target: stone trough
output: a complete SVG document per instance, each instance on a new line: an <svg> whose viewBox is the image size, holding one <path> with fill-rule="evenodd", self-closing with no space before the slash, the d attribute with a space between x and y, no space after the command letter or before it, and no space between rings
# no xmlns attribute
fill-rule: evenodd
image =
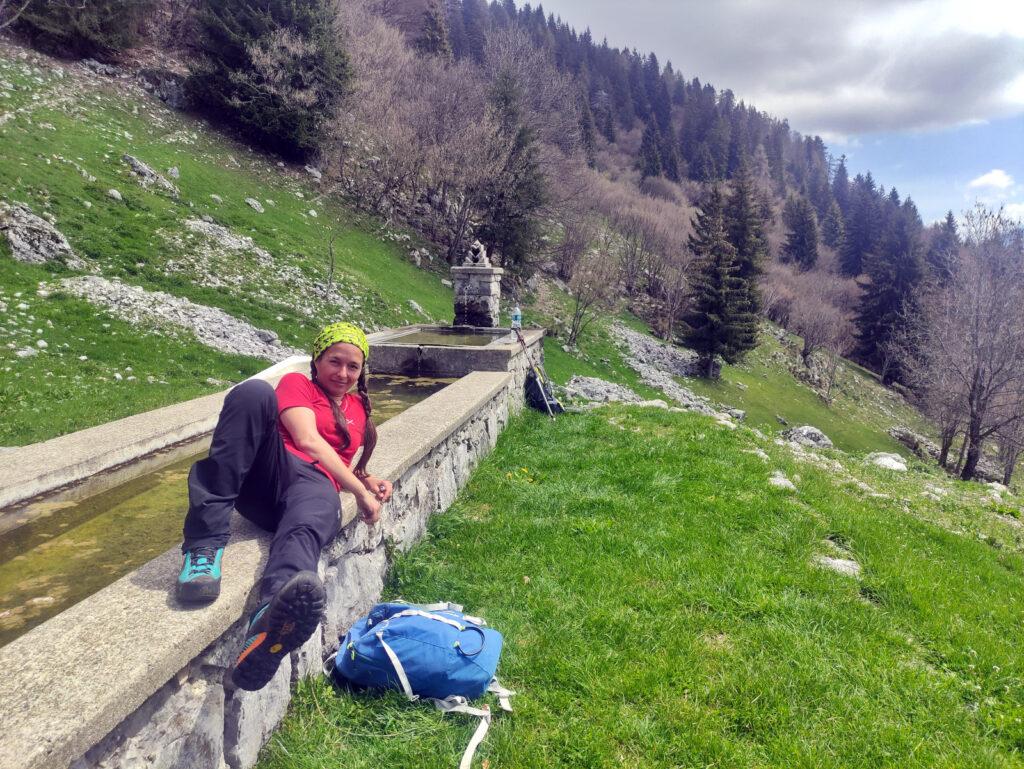
<svg viewBox="0 0 1024 769"><path fill-rule="evenodd" d="M403 342L401 338L439 330L416 327L371 335L373 371L397 374L413 358L434 367L435 375L461 378L382 425L370 471L395 481L395 498L384 507L381 522L371 528L356 519L352 496L343 497L343 531L324 553L319 566L329 597L323 622L306 646L291 655L271 683L259 693L233 691L225 677L244 631L242 618L252 609L252 590L266 557L269 536L235 515L220 599L208 606L186 610L175 602L172 589L181 559L176 547L0 648L0 768L23 769L141 766L165 768L249 768L285 712L295 680L320 673L322 659L337 647L339 635L379 598L386 574L388 549L406 550L423 536L431 514L447 509L479 460L491 450L511 414L523 406L523 384L530 365L518 342L511 344L506 330L483 329L485 344L459 347ZM0 511L43 494L96 493L166 460L179 446L193 452L207 441L226 393L220 393L15 450L0 469ZM258 375L273 382L290 371L308 372L308 357L289 359ZM523 331L534 361L542 357L542 331Z"/></svg>

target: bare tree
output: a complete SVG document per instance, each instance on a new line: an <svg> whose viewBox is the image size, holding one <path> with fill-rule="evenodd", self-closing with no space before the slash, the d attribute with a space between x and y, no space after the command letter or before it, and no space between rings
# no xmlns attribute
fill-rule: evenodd
<svg viewBox="0 0 1024 769"><path fill-rule="evenodd" d="M996 431L996 437L999 455L999 459L1003 472L1003 485L1010 486L1018 461L1024 452L1024 398L1018 397L1005 406L1009 413L1005 416L1013 416L1003 426Z"/></svg>
<svg viewBox="0 0 1024 769"><path fill-rule="evenodd" d="M934 288L922 301L920 364L926 368L923 375L932 382L931 388L948 387L951 394L956 394L965 435L965 451L960 476L966 480L975 477L986 439L1022 420L1021 414L1000 405L1019 399L1024 391L1024 239L1020 225L1008 222L1000 212L989 211L979 206L965 216L965 247L955 273L946 286Z"/></svg>
<svg viewBox="0 0 1024 769"><path fill-rule="evenodd" d="M21 15L27 8L31 4L32 0L0 0L0 31L15 23Z"/></svg>
<svg viewBox="0 0 1024 769"><path fill-rule="evenodd" d="M656 299L654 328L657 334L666 341L671 341L674 337L676 325L686 305L689 286L689 274L694 255L686 248L662 259L662 264Z"/></svg>
<svg viewBox="0 0 1024 769"><path fill-rule="evenodd" d="M579 337L601 310L609 310L614 307L618 292L617 283L618 267L612 253L605 248L595 251L590 251L582 257L569 284L570 293L573 299L573 310L569 328L567 344L571 346L575 345Z"/></svg>

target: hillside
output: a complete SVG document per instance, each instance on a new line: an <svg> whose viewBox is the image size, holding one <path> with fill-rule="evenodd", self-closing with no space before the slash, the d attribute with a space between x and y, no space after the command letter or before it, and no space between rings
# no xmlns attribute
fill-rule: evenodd
<svg viewBox="0 0 1024 769"><path fill-rule="evenodd" d="M951 481L917 463L907 474L880 469L842 452L795 450L741 426L731 431L710 418L650 408L612 406L555 420L531 413L513 422L450 511L432 520L426 541L397 560L385 597L462 603L506 635L498 676L517 693L514 714L499 714L476 760L484 766L531 767L1020 767L1022 727L1020 592L1024 584L1024 536L1019 499L973 484ZM349 693L321 678L303 684L279 733L262 753L262 768L455 766L475 724L390 696Z"/></svg>

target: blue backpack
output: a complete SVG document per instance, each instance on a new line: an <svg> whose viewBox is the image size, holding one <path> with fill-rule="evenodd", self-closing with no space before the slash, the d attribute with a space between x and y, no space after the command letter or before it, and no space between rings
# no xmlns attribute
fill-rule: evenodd
<svg viewBox="0 0 1024 769"><path fill-rule="evenodd" d="M497 694L502 710L512 712L508 698L515 693L500 686L495 675L503 641L501 633L486 626L485 620L462 613L462 606L449 603L422 605L402 603L380 603L354 624L342 640L331 671L339 679L359 687L393 689L404 692L409 701L426 700L444 712L458 712L480 717L481 721L460 763L460 769L468 769L475 751L489 728L491 714L487 704L478 709L468 703L488 692Z"/></svg>

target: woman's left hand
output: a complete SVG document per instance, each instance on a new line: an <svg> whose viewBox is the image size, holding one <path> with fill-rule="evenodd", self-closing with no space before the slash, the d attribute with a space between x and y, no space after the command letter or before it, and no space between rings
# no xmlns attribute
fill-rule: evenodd
<svg viewBox="0 0 1024 769"><path fill-rule="evenodd" d="M379 478L368 474L363 480L365 486L376 498L379 502L383 503L389 501L393 493L393 485L391 481Z"/></svg>

